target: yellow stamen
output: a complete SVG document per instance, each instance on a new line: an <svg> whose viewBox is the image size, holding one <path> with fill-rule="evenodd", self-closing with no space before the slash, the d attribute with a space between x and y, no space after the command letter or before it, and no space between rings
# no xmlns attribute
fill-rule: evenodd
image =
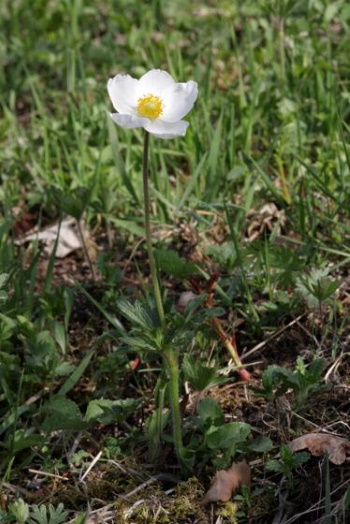
<svg viewBox="0 0 350 524"><path fill-rule="evenodd" d="M154 120L158 118L162 114L163 110L163 105L161 99L158 97L150 94L143 97L138 100L137 111L139 116L147 118Z"/></svg>

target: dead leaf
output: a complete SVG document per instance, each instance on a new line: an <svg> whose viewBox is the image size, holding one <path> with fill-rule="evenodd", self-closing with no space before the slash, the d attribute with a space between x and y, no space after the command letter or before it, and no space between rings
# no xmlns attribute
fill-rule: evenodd
<svg viewBox="0 0 350 524"><path fill-rule="evenodd" d="M180 294L180 295L178 300L176 304L176 309L182 314L184 313L187 306L190 300L192 300L198 297L199 296L191 291L185 291Z"/></svg>
<svg viewBox="0 0 350 524"><path fill-rule="evenodd" d="M74 251L82 248L81 238L77 229L76 222L72 217L68 217L61 223L59 240L57 245L56 256L58 258L63 258ZM54 224L48 228L26 236L15 242L18 245L24 244L30 241L38 241L44 243L44 248L43 250L46 255L50 256L54 248L59 229L59 224ZM83 224L82 227L85 240L89 236Z"/></svg>
<svg viewBox="0 0 350 524"><path fill-rule="evenodd" d="M284 210L279 210L274 203L270 203L263 205L259 210L252 208L247 215L248 224L247 229L247 235L250 242L260 237L265 233L270 233L277 228L278 234L280 234L286 222L286 216Z"/></svg>
<svg viewBox="0 0 350 524"><path fill-rule="evenodd" d="M290 449L294 452L299 451L307 448L313 456L321 456L327 453L330 461L337 465L343 464L345 460L350 458L350 441L340 437L328 434L318 433L309 433L293 440L289 445Z"/></svg>
<svg viewBox="0 0 350 524"><path fill-rule="evenodd" d="M202 504L205 504L213 502L221 501L225 502L229 500L233 492L235 492L242 484L251 485L251 473L250 468L246 461L244 460L238 463L233 463L229 469L225 470L220 470L216 473L210 488L202 500Z"/></svg>

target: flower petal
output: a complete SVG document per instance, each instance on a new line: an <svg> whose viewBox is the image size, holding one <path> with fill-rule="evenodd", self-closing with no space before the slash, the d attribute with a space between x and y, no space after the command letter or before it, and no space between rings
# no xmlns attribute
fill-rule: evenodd
<svg viewBox="0 0 350 524"><path fill-rule="evenodd" d="M198 92L198 87L197 83L193 81L190 81L186 83L177 83L166 90L163 94L163 101L164 107L162 116L162 120L169 122L176 122L182 119L192 108L197 98Z"/></svg>
<svg viewBox="0 0 350 524"><path fill-rule="evenodd" d="M132 128L143 127L145 126L145 122L148 122L148 119L142 118L134 115L115 113L110 113L111 118L119 125L122 127L127 128Z"/></svg>
<svg viewBox="0 0 350 524"><path fill-rule="evenodd" d="M107 84L108 92L114 107L119 112L125 114L136 114L137 101L139 97L138 95L139 81L131 77L130 75L118 74L114 78L110 78Z"/></svg>
<svg viewBox="0 0 350 524"><path fill-rule="evenodd" d="M139 83L139 97L145 96L151 94L157 96L161 96L164 91L168 88L175 84L175 82L169 73L165 71L157 69L159 70L150 70L140 78Z"/></svg>
<svg viewBox="0 0 350 524"><path fill-rule="evenodd" d="M148 132L155 136L159 138L166 139L174 138L178 136L185 136L187 128L189 125L189 123L185 121L179 121L173 123L165 122L159 119L155 120L143 119L147 121L142 125Z"/></svg>

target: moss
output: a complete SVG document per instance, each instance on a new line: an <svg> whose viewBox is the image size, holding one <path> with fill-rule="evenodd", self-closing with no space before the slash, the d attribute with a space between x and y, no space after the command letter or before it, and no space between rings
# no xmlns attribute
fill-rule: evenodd
<svg viewBox="0 0 350 524"><path fill-rule="evenodd" d="M201 500L203 497L203 487L196 478L192 478L187 481L179 484L175 490L175 494L167 494L160 490L155 486L147 488L147 497L143 494L139 493L140 499L132 501L127 505L125 501L119 502L115 507L117 515L116 522L123 524L190 524L195 521L198 524L210 524L210 520L206 510L201 504Z"/></svg>
<svg viewBox="0 0 350 524"><path fill-rule="evenodd" d="M267 490L269 491L262 492L257 496L252 497L251 516L252 518L257 519L261 519L265 518L273 512L275 511L276 507L276 499L273 490Z"/></svg>
<svg viewBox="0 0 350 524"><path fill-rule="evenodd" d="M219 509L218 514L220 516L226 519L231 519L226 522L230 522L230 524L235 524L238 522L237 517L237 512L238 508L236 503L230 501L226 503L225 502L224 506Z"/></svg>

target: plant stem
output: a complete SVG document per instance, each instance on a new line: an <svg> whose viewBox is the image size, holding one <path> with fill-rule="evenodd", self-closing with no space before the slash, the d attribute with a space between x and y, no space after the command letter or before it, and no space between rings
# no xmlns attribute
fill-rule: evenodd
<svg viewBox="0 0 350 524"><path fill-rule="evenodd" d="M83 249L85 257L88 263L91 273L93 281L96 282L96 276L93 264L87 248L83 231L81 226L81 222L80 219L76 219L76 221L77 227L82 244Z"/></svg>
<svg viewBox="0 0 350 524"><path fill-rule="evenodd" d="M163 356L169 375L169 387L171 408L173 425L173 434L175 451L179 462L182 467L184 466L184 456L183 451L184 451L182 439L181 426L181 418L179 398L179 369L177 353L173 348L164 350Z"/></svg>
<svg viewBox="0 0 350 524"><path fill-rule="evenodd" d="M212 320L215 329L226 348L229 352L233 360L236 367L237 367L237 371L239 375L242 380L248 382L251 380L251 376L249 372L245 369L238 354L234 334L230 339L223 329L220 319L215 316Z"/></svg>
<svg viewBox="0 0 350 524"><path fill-rule="evenodd" d="M107 240L109 249L112 250L113 246L113 234L111 226L111 223L108 217L105 220L107 235Z"/></svg>
<svg viewBox="0 0 350 524"><path fill-rule="evenodd" d="M292 199L290 193L288 185L284 168L283 163L281 156L277 155L275 155L276 161L279 171L282 188L283 197L289 206L292 202Z"/></svg>
<svg viewBox="0 0 350 524"><path fill-rule="evenodd" d="M278 21L278 39L279 55L280 59L281 75L281 79L283 83L283 88L285 88L286 78L286 71L285 56L284 41L285 37L284 26L284 19L281 15Z"/></svg>
<svg viewBox="0 0 350 524"><path fill-rule="evenodd" d="M153 286L156 305L160 322L164 326L165 319L163 306L161 297L160 288L156 265L153 251L152 240L152 235L150 219L150 207L149 188L148 165L149 139L149 134L146 130L144 135L143 156L143 162L142 167L143 183L144 205L145 221L146 243Z"/></svg>
<svg viewBox="0 0 350 524"><path fill-rule="evenodd" d="M177 350L173 348L164 348L162 354L169 376L169 382L170 400L173 423L173 434L175 451L180 464L184 469L184 458L181 427L181 417L179 399L179 368ZM149 135L146 130L144 136L143 159L143 165L142 169L143 177L144 206L146 239L151 275L154 291L154 293L159 319L163 328L165 324L165 318L161 295L159 282L152 244L152 235L150 219L150 208L148 166Z"/></svg>

